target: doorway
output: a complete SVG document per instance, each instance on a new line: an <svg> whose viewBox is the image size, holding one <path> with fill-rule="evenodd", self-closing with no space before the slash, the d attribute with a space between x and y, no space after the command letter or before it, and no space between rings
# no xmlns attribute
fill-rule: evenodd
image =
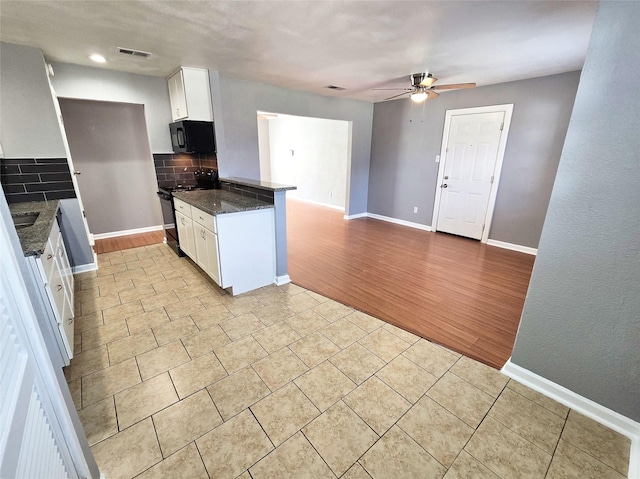
<svg viewBox="0 0 640 479"><path fill-rule="evenodd" d="M487 242L495 204L506 143L513 109L513 105L499 105L495 106L454 110L448 110L446 114L434 210L434 230L453 234Z"/></svg>
<svg viewBox="0 0 640 479"><path fill-rule="evenodd" d="M73 158L76 177L83 202L89 229L97 239L158 230L163 228L159 202L156 194L157 185L144 114L144 105L124 103L60 98L59 101L71 154Z"/></svg>
<svg viewBox="0 0 640 479"><path fill-rule="evenodd" d="M287 197L321 205L342 211L346 209L351 142L350 138L351 132L350 121L324 119L258 111L258 133L261 180L276 183L294 185L298 189L287 192Z"/></svg>

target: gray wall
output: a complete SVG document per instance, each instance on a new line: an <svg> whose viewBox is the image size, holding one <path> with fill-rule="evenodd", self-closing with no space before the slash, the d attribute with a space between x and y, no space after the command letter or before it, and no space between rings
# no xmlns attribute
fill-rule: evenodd
<svg viewBox="0 0 640 479"><path fill-rule="evenodd" d="M167 82L165 78L155 77L61 63L53 63L54 75L51 82L58 97L140 104L144 105L147 129L152 153L172 153L168 124L172 122Z"/></svg>
<svg viewBox="0 0 640 479"><path fill-rule="evenodd" d="M162 221L153 161L146 133L144 107L136 104L66 99L59 99L71 152L74 162L74 167L83 173L77 177L90 231L95 234L107 233L161 225Z"/></svg>
<svg viewBox="0 0 640 479"><path fill-rule="evenodd" d="M373 114L373 105L365 102L335 98L228 78L209 70L213 107L216 120L219 171L222 177L237 176L253 179L260 179L260 167L258 143L258 129L256 115L257 110L301 116L330 119L351 121L352 139L351 162L348 183L350 183L347 201L347 214L364 213L367 209L369 166L371 147L371 129Z"/></svg>
<svg viewBox="0 0 640 479"><path fill-rule="evenodd" d="M640 268L640 176L638 133L640 129L640 95L637 86L640 75L640 36L636 33L640 19L640 2L602 2L596 18L568 132L565 143L512 358L513 362L636 421L640 421Z"/></svg>
<svg viewBox="0 0 640 479"><path fill-rule="evenodd" d="M2 42L0 46L0 142L6 158L66 158L67 154L65 150L46 73L42 52L36 48Z"/></svg>
<svg viewBox="0 0 640 479"><path fill-rule="evenodd" d="M538 243L579 79L579 71L464 90L445 92L437 99L417 105L406 99L377 103L374 110L373 133L368 208L369 212L431 226L438 169L435 157L440 154L446 110L502 104L514 104L512 122L505 153L501 178L489 238L505 242L536 248ZM414 206L418 206L418 214L413 213Z"/></svg>

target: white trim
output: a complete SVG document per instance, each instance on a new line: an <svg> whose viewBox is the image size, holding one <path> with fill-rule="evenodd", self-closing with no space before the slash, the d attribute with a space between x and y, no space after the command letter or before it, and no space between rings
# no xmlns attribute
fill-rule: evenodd
<svg viewBox="0 0 640 479"><path fill-rule="evenodd" d="M279 286L290 283L291 281L290 277L287 273L286 275L278 276L275 277L275 283L278 287Z"/></svg>
<svg viewBox="0 0 640 479"><path fill-rule="evenodd" d="M605 407L570 390L513 363L510 358L501 370L503 374L565 405L632 440L630 461L629 465L628 478L633 479L640 479L640 423L635 421Z"/></svg>
<svg viewBox="0 0 640 479"><path fill-rule="evenodd" d="M313 204L319 206L325 207L343 212L345 211L345 208L343 207L329 204L318 201L303 198L292 196L291 195L288 199L301 202Z"/></svg>
<svg viewBox="0 0 640 479"><path fill-rule="evenodd" d="M413 228L431 232L433 228L430 226L408 221L376 214L372 213L366 213L366 216L371 218L388 222L405 226Z"/></svg>
<svg viewBox="0 0 640 479"><path fill-rule="evenodd" d="M495 168L494 169L494 181L491 187L487 209L484 224L486 225L481 238L481 243L487 243L489 234L497 196L506 146L513 110L513 104L503 104L490 106L449 110L446 111L440 156L441 159L439 163L433 214L432 218L433 224L433 231L437 231L437 222L439 211L442 189L438 186L443 183L443 179L446 160L447 143L450 131L451 122L452 116L500 112L504 113L503 128L500 138L498 148Z"/></svg>
<svg viewBox="0 0 640 479"><path fill-rule="evenodd" d="M94 234L93 237L97 240L125 236L156 231L162 230L164 225L158 225L149 227L133 229L99 234Z"/></svg>
<svg viewBox="0 0 640 479"><path fill-rule="evenodd" d="M537 255L537 249L535 248L504 242L492 239L487 239L487 245L495 246L506 249L520 252L532 255Z"/></svg>
<svg viewBox="0 0 640 479"><path fill-rule="evenodd" d="M368 213L366 212L362 213L360 213L352 215L344 215L343 219L348 220L356 219L366 217L368 216Z"/></svg>
<svg viewBox="0 0 640 479"><path fill-rule="evenodd" d="M72 269L73 274L77 274L90 271L98 270L98 267L97 262L93 262L95 263L91 263L75 266L73 266Z"/></svg>

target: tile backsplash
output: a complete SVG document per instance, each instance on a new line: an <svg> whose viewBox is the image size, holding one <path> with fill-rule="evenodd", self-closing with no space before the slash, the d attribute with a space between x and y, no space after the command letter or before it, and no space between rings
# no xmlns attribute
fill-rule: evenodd
<svg viewBox="0 0 640 479"><path fill-rule="evenodd" d="M216 155L200 154L188 154L180 153L178 154L153 154L154 163L158 185L160 187L174 187L178 185L195 185L196 182L193 173L196 169L204 168L218 170Z"/></svg>
<svg viewBox="0 0 640 479"><path fill-rule="evenodd" d="M266 190L245 185L238 184L224 181L220 181L221 189L229 191L243 196L252 198L264 201L273 205L274 201L274 195L273 191Z"/></svg>
<svg viewBox="0 0 640 479"><path fill-rule="evenodd" d="M8 203L16 203L34 201L41 201L70 198L76 197L68 164L66 158L38 158L10 159L2 158L0 162L0 180Z"/></svg>

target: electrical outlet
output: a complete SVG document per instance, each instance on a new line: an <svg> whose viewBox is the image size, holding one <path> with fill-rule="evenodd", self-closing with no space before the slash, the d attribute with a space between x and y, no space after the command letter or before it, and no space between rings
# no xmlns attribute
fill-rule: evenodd
<svg viewBox="0 0 640 479"><path fill-rule="evenodd" d="M440 155L436 155L435 160L436 163L439 163L440 161Z"/></svg>
<svg viewBox="0 0 640 479"><path fill-rule="evenodd" d="M414 206L414 210L413 211L414 213L418 213L418 207L416 206Z"/></svg>
<svg viewBox="0 0 640 479"><path fill-rule="evenodd" d="M329 192L329 198L332 198L332 192Z"/></svg>

